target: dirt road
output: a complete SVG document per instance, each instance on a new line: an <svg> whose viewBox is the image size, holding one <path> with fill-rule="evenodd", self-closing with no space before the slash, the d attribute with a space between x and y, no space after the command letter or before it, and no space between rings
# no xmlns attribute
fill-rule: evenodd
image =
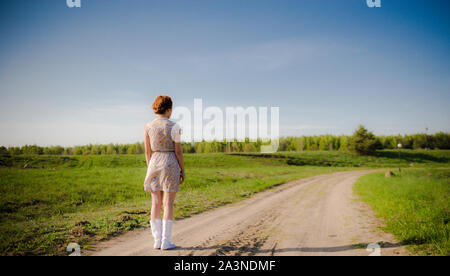
<svg viewBox="0 0 450 276"><path fill-rule="evenodd" d="M407 255L408 251L397 243L392 236L377 229L381 222L376 219L369 207L357 199L352 190L353 183L368 171L353 171L317 176L294 181L262 193L244 201L175 222L173 240L179 247L170 251L152 250L153 241L149 228L131 232L119 237L99 244L82 255L280 255L362 255L367 256L371 254L392 255ZM379 251L373 243L377 243L382 247ZM367 250L369 244L375 249Z"/></svg>

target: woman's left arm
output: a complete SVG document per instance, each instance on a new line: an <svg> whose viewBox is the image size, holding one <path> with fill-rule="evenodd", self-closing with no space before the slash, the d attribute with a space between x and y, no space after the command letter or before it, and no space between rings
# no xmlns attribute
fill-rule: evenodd
<svg viewBox="0 0 450 276"><path fill-rule="evenodd" d="M179 184L183 184L183 183L185 179L185 171L184 164L183 153L181 143L175 143L175 153L177 157L178 161L181 171L181 183Z"/></svg>

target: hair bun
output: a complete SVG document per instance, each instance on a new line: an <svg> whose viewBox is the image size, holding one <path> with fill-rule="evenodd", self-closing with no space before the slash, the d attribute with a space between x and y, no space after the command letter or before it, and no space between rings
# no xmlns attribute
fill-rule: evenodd
<svg viewBox="0 0 450 276"><path fill-rule="evenodd" d="M165 95L159 95L161 96L157 96L152 106L154 113L159 114L164 114L167 110L172 109L172 101L170 97Z"/></svg>

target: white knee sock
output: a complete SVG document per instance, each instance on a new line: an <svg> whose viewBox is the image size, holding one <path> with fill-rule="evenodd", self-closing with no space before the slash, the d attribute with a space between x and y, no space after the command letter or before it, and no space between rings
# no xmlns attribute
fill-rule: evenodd
<svg viewBox="0 0 450 276"><path fill-rule="evenodd" d="M162 235L162 240L161 249L164 250L172 249L176 247L176 245L170 242L172 231L173 220L163 220Z"/></svg>
<svg viewBox="0 0 450 276"><path fill-rule="evenodd" d="M150 220L152 234L154 238L154 247L155 249L159 249L161 248L162 236L162 226L161 219Z"/></svg>

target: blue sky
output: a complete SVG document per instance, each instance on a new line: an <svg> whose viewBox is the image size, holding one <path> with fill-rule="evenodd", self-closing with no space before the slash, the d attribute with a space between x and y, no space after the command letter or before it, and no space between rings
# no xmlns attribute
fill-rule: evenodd
<svg viewBox="0 0 450 276"><path fill-rule="evenodd" d="M172 95L176 105L192 107L194 98L202 98L205 106L280 106L280 135L349 134L360 124L364 124L377 135L424 132L427 126L430 132L450 131L450 3L446 0L382 0L382 8L369 9L364 0L296 0L292 1L240 0L185 0L181 1L123 0L82 0L82 8L67 8L65 0L0 0L0 145L7 146L29 144L70 146L91 143L125 143L142 141L143 125L154 117L149 107L157 94Z"/></svg>

